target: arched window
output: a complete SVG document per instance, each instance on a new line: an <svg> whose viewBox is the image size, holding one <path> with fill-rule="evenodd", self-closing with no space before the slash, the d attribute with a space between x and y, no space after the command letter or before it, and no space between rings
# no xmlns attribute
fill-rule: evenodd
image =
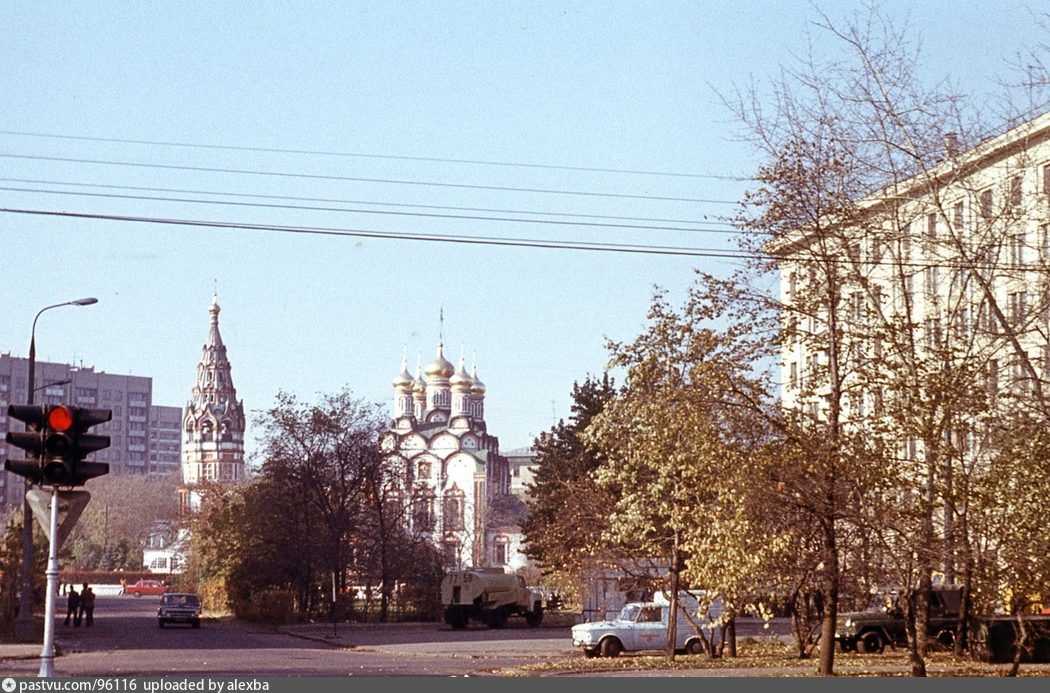
<svg viewBox="0 0 1050 693"><path fill-rule="evenodd" d="M434 506L435 498L434 492L430 489L418 489L413 497L412 520L413 528L418 532L428 532L433 531L435 524L435 510Z"/></svg>
<svg viewBox="0 0 1050 693"><path fill-rule="evenodd" d="M499 535L494 538L494 562L496 566L508 564L509 560L509 548L510 540L508 536L504 535Z"/></svg>
<svg viewBox="0 0 1050 693"><path fill-rule="evenodd" d="M464 521L465 507L465 496L464 492L454 485L445 493L443 501L443 511L444 527L445 531L462 531L465 525Z"/></svg>

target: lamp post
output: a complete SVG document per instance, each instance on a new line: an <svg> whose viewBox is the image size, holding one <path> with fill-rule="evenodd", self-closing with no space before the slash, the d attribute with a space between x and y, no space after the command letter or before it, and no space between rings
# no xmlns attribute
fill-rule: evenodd
<svg viewBox="0 0 1050 693"><path fill-rule="evenodd" d="M16 639L25 639L32 633L32 511L24 494L31 488L28 479L24 485L23 514L23 545L21 586L18 615L14 624ZM98 298L88 297L47 306L38 311L32 323L28 362L28 385L27 404L33 404L35 393L35 326L41 314L50 309L69 305L76 306L87 306L98 302Z"/></svg>

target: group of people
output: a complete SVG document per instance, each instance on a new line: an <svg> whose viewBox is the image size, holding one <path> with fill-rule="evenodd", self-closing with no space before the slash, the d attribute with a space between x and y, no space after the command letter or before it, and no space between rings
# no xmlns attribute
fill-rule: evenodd
<svg viewBox="0 0 1050 693"><path fill-rule="evenodd" d="M67 613L63 624L68 627L72 618L74 627L80 627L82 620L87 628L93 625L93 613L95 605L95 595L88 583L84 583L79 594L72 584L69 588L67 599Z"/></svg>

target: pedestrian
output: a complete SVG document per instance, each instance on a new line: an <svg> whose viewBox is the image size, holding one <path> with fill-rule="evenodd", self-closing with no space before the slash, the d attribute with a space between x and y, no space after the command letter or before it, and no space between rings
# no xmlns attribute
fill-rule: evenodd
<svg viewBox="0 0 1050 693"><path fill-rule="evenodd" d="M80 596L75 589L75 586L70 584L67 599L67 613L64 623L65 627L70 625L70 620L72 617L75 626L79 626L80 622L79 612L81 601Z"/></svg>
<svg viewBox="0 0 1050 693"><path fill-rule="evenodd" d="M126 578L121 576L120 581L120 596L124 596L126 593Z"/></svg>
<svg viewBox="0 0 1050 693"><path fill-rule="evenodd" d="M95 605L95 597L94 593L88 584L84 582L81 594L80 602L81 608L81 612L85 618L85 627L89 627L93 625L93 613Z"/></svg>

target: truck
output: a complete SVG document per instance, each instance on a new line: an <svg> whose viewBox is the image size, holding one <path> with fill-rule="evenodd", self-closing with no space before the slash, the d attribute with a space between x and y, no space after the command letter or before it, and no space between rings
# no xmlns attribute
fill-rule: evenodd
<svg viewBox="0 0 1050 693"><path fill-rule="evenodd" d="M444 577L441 584L441 598L444 609L444 622L455 629L466 628L471 619L494 628L502 628L507 625L508 617L514 615L523 615L529 626L539 626L543 617L543 597L540 589L527 587L522 576L507 573L501 568L475 567L451 572Z"/></svg>
<svg viewBox="0 0 1050 693"><path fill-rule="evenodd" d="M906 626L902 607L899 603L899 590L888 586L876 591L868 608L862 611L840 613L837 621L835 638L843 652L881 653L887 645L893 646L906 644ZM961 587L954 585L935 586L931 592L929 615L927 621L927 636L945 646L951 646L961 617L962 596Z"/></svg>
<svg viewBox="0 0 1050 693"><path fill-rule="evenodd" d="M654 602L632 602L625 605L614 619L574 625L571 630L573 646L581 648L586 657L615 657L625 651L661 650L666 647L670 606ZM691 654L699 654L705 650L700 636L681 618L676 629L676 649Z"/></svg>

